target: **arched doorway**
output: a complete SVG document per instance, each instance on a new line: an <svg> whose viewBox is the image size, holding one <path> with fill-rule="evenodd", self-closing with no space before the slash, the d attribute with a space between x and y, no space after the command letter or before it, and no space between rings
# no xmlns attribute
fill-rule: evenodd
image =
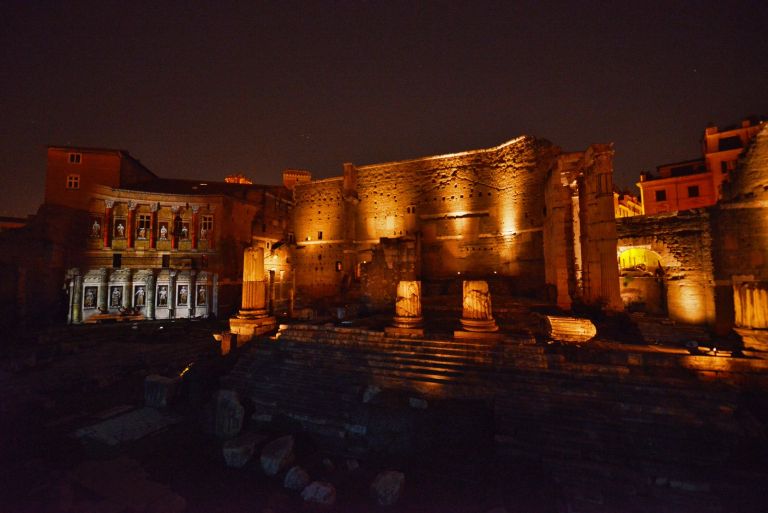
<svg viewBox="0 0 768 513"><path fill-rule="evenodd" d="M647 246L619 248L618 258L620 281L620 292L625 308L630 311L639 311L654 314L667 315L665 283L665 269L662 263L662 257Z"/></svg>

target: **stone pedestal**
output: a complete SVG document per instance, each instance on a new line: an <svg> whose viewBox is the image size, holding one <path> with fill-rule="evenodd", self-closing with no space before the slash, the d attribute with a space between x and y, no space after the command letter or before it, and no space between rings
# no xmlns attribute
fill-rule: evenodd
<svg viewBox="0 0 768 513"><path fill-rule="evenodd" d="M268 316L267 310L266 291L267 283L265 279L263 248L249 247L244 251L243 284L241 308L237 316L230 319L230 331L237 335L238 346L261 334L274 330L276 326L276 320L274 316Z"/></svg>
<svg viewBox="0 0 768 513"><path fill-rule="evenodd" d="M454 332L454 336L458 338L477 338L475 337L487 338L489 334L497 332L498 328L492 315L491 297L488 286L487 281L468 281L463 281L463 308L462 317L460 321L463 329Z"/></svg>
<svg viewBox="0 0 768 513"><path fill-rule="evenodd" d="M420 281L399 281L397 291L397 296L395 304L395 315L393 319L393 326L385 328L385 333L390 336L423 336L424 332L422 328L422 324L423 318L421 314L421 285Z"/></svg>

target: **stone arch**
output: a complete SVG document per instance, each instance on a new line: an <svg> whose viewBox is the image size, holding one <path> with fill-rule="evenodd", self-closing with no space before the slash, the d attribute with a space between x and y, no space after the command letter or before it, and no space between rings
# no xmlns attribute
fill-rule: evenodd
<svg viewBox="0 0 768 513"><path fill-rule="evenodd" d="M652 244L638 244L640 245L618 247L617 256L619 269L620 293L625 309L632 311L640 311L652 314L667 315L667 303L665 281L664 279L672 261L662 255L667 252L654 250Z"/></svg>

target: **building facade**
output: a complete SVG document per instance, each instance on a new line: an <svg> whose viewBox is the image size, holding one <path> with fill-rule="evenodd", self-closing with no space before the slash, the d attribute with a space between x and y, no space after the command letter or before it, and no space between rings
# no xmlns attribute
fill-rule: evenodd
<svg viewBox="0 0 768 513"><path fill-rule="evenodd" d="M715 205L723 196L723 184L731 179L739 158L748 146L750 142L766 123L755 119L746 119L741 122L740 126L730 127L720 130L715 126L710 126L705 129L702 139L702 158L658 166L656 175L642 173L638 184L645 215L681 211Z"/></svg>
<svg viewBox="0 0 768 513"><path fill-rule="evenodd" d="M282 186L255 185L245 182L208 182L160 179L123 150L64 147L48 148L45 202L31 224L0 243L21 249L9 249L10 258L3 263L3 273L8 275L7 287L16 304L3 306L12 317L28 318L56 311L55 319L75 323L122 318L155 319L227 317L239 307L243 249L254 244L264 247L270 257L270 308L287 310L293 277L280 246L290 227L292 203L289 192ZM28 257L38 252L43 253L39 259Z"/></svg>
<svg viewBox="0 0 768 513"><path fill-rule="evenodd" d="M549 295L565 308L575 301L621 308L615 259L615 232L612 173L612 148L596 144L585 152L567 154L546 141L524 136L492 148L389 163L360 166L345 163L343 176L294 184L294 209L296 289L298 297L313 300L341 295L359 281L363 299L376 307L390 306L399 279L420 279L427 282L454 281L461 276L505 281L506 290L522 295Z"/></svg>

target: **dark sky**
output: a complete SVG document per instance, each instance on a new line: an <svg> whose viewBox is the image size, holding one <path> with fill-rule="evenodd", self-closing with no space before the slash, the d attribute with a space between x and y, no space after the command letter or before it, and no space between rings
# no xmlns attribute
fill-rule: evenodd
<svg viewBox="0 0 768 513"><path fill-rule="evenodd" d="M161 176L216 180L238 171L261 183L279 183L282 168L308 168L318 177L339 175L343 162L368 164L493 146L525 133L545 138L568 150L582 150L592 142L615 142L617 182L624 187L634 183L640 171L662 163L697 157L702 130L710 120L723 127L751 114L768 114L768 2L706 1L662 2L393 2L190 2L152 1L44 2L7 0L0 5L0 201L0 216L34 213L43 196L45 149L48 144L124 148Z"/></svg>

